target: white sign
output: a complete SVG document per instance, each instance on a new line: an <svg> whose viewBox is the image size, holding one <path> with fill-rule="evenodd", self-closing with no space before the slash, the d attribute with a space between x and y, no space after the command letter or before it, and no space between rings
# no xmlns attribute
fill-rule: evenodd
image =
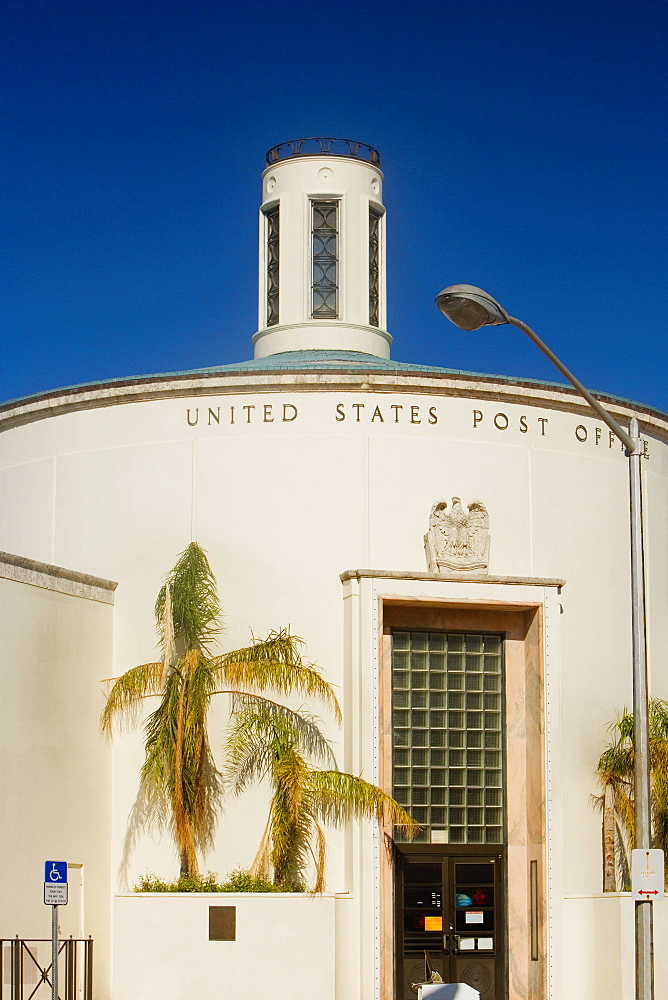
<svg viewBox="0 0 668 1000"><path fill-rule="evenodd" d="M67 883L58 884L44 882L44 903L48 905L66 905L68 901L68 887Z"/></svg>
<svg viewBox="0 0 668 1000"><path fill-rule="evenodd" d="M664 851L657 849L634 849L631 853L632 894L635 900L648 900L652 901L664 897Z"/></svg>
<svg viewBox="0 0 668 1000"><path fill-rule="evenodd" d="M465 913L465 924L480 924L484 923L484 911L479 911L467 910Z"/></svg>

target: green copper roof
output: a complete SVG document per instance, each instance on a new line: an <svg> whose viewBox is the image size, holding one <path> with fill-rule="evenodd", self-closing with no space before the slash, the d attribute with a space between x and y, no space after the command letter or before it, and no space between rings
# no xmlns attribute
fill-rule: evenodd
<svg viewBox="0 0 668 1000"><path fill-rule="evenodd" d="M443 373L454 374L454 370L437 368L432 366L414 365L381 358L377 356L353 351L319 350L303 350L269 355L263 358L222 366L200 369L188 374L212 374L230 371L261 371L320 370L332 367L338 370L349 369L353 371L361 369L368 370Z"/></svg>
<svg viewBox="0 0 668 1000"><path fill-rule="evenodd" d="M560 389L567 388L563 383L525 378L468 372L461 370L405 363L355 351L323 350L304 350L273 354L262 358L230 364L183 371L103 379L33 394L1 404L0 409L5 409L21 401L72 391L83 390L97 386L109 386L176 378L182 379L236 372L263 373L297 371L323 371L332 370L348 372L362 371L375 372L417 373L459 376L474 380L492 379L507 384L540 386ZM610 394L598 391L598 395L653 411L666 416L662 411Z"/></svg>

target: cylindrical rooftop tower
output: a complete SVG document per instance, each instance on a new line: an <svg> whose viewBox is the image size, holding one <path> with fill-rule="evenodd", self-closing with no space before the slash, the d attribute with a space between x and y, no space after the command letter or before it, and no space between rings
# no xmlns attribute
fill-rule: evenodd
<svg viewBox="0 0 668 1000"><path fill-rule="evenodd" d="M392 339L386 331L385 225L379 152L364 143L335 138L308 138L286 142L272 148L267 154L263 182L259 243L259 328L253 339L256 359L282 352L314 349L356 351L388 358Z"/></svg>

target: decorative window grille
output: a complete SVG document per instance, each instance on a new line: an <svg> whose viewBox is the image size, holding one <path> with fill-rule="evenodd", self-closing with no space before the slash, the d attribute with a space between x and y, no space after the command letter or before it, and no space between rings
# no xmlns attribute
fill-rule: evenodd
<svg viewBox="0 0 668 1000"><path fill-rule="evenodd" d="M321 319L338 318L338 202L334 200L312 202L312 318Z"/></svg>
<svg viewBox="0 0 668 1000"><path fill-rule="evenodd" d="M279 321L279 204L265 212L267 241L267 326L276 325Z"/></svg>
<svg viewBox="0 0 668 1000"><path fill-rule="evenodd" d="M503 643L500 635L395 631L393 637L393 795L424 828L417 841L460 844L500 844L504 839Z"/></svg>
<svg viewBox="0 0 668 1000"><path fill-rule="evenodd" d="M381 214L375 208L369 208L369 324L377 327L380 325L379 316L379 276L380 266L379 262L380 256L380 224Z"/></svg>

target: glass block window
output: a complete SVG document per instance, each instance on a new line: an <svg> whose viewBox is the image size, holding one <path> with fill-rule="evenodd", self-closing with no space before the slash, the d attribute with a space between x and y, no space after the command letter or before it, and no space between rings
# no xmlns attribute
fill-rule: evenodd
<svg viewBox="0 0 668 1000"><path fill-rule="evenodd" d="M500 844L504 838L503 644L501 635L394 631L393 636L393 795L424 828L417 842L464 844Z"/></svg>
<svg viewBox="0 0 668 1000"><path fill-rule="evenodd" d="M267 240L267 327L279 323L279 204L265 212Z"/></svg>
<svg viewBox="0 0 668 1000"><path fill-rule="evenodd" d="M312 317L318 319L338 318L338 201L312 201Z"/></svg>
<svg viewBox="0 0 668 1000"><path fill-rule="evenodd" d="M369 213L369 323L374 326L379 327L379 297L380 223L381 215L375 208L370 208Z"/></svg>

